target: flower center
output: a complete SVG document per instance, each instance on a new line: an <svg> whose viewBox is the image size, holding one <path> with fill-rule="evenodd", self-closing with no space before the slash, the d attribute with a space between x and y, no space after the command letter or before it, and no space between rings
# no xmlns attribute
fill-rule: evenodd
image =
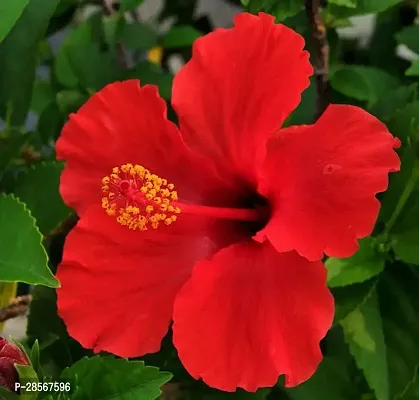
<svg viewBox="0 0 419 400"><path fill-rule="evenodd" d="M157 229L160 223L169 225L176 221L178 215L181 211L179 207L173 205L172 203L178 199L177 193L174 189L174 185L159 177L140 165L125 164L120 167L113 168L112 173L102 179L102 192L106 195L102 199L102 207L108 215L115 216L118 223L133 230L140 230L144 231L150 228Z"/></svg>
<svg viewBox="0 0 419 400"><path fill-rule="evenodd" d="M249 222L259 224L266 219L265 207L233 208L216 207L178 202L178 193L174 189L174 185L166 180L152 173L141 165L127 163L119 167L114 167L111 174L102 178L102 191L104 195L102 199L102 207L109 216L115 216L118 223L131 229L144 231L150 228L157 229L161 224L170 225L177 220L177 214L197 215L213 219L224 219Z"/></svg>

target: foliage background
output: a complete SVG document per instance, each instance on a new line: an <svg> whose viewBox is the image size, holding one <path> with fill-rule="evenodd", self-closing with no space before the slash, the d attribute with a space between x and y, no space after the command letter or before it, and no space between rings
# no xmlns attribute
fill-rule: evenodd
<svg viewBox="0 0 419 400"><path fill-rule="evenodd" d="M309 10L317 1L291 0L256 0L228 1L238 7L244 6L251 12L265 11L304 35L313 65L318 61L318 45L328 46L330 55L327 63L327 95L330 102L352 104L363 107L386 123L392 133L401 139L402 171L391 176L389 190L380 196L382 207L373 236L362 240L360 251L350 259L327 259L328 281L336 300L335 325L322 343L324 360L312 379L295 389L284 389L281 379L276 388L260 390L254 394L243 392L223 393L191 379L181 365L168 335L160 352L137 360L116 359L105 354L94 356L67 335L64 324L57 315L54 289L58 284L53 274L60 260L65 236L76 221L74 214L63 203L57 191L62 164L55 161L54 144L69 114L105 85L116 80L138 77L144 83L156 83L162 96L169 101L173 74L177 63L189 60L193 40L215 28L207 15L196 16L197 0L165 0L162 9L154 19L143 21L135 10L142 0L123 0L115 7L101 0L0 0L0 308L0 323L26 312L30 303L27 331L21 345L29 354L33 365L19 369L20 378L39 380L64 378L72 380L73 394L21 395L25 399L155 399L163 383L163 399L190 399L379 400L419 400L419 100L419 33L417 0L331 0L322 2L321 18L326 30L327 42L321 43L315 37ZM368 43L361 48L357 40L341 37L336 29L351 25L351 17L376 13L375 27ZM298 108L286 124L313 123L320 100L314 77ZM404 44L414 54L411 61L397 57L396 46ZM0 390L0 399L17 399L17 395ZM50 45L58 37L64 38L57 49Z"/></svg>

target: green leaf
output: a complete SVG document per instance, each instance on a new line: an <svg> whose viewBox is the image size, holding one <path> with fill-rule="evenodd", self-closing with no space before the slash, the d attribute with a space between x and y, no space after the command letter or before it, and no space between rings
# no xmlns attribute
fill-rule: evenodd
<svg viewBox="0 0 419 400"><path fill-rule="evenodd" d="M20 400L36 400L38 396L37 391L25 391L25 383L36 383L39 381L36 373L32 366L28 365L22 365L14 364L19 376L19 380L22 386L21 385Z"/></svg>
<svg viewBox="0 0 419 400"><path fill-rule="evenodd" d="M0 45L0 116L8 120L11 126L21 126L25 121L31 102L33 85L37 63L37 55L39 44L47 28L49 20L52 16L57 6L59 0L30 0L20 17L6 38ZM17 1L6 1L1 3L14 3Z"/></svg>
<svg viewBox="0 0 419 400"><path fill-rule="evenodd" d="M341 323L344 333L345 339L359 369L363 371L370 388L374 390L377 400L389 400L389 391L386 347L381 317L377 299L376 291L374 290L363 304L347 316Z"/></svg>
<svg viewBox="0 0 419 400"><path fill-rule="evenodd" d="M24 9L28 4L29 0L15 0L13 1L0 3L0 44L12 28L22 13Z"/></svg>
<svg viewBox="0 0 419 400"><path fill-rule="evenodd" d="M5 388L0 386L0 398L3 400L20 400L20 396L18 394L14 393L9 390Z"/></svg>
<svg viewBox="0 0 419 400"><path fill-rule="evenodd" d="M419 226L415 226L410 229L394 235L392 237L392 246L395 253L397 257L401 260L405 262L414 264L419 265Z"/></svg>
<svg viewBox="0 0 419 400"><path fill-rule="evenodd" d="M419 76L419 60L414 60L409 68L405 71L406 76Z"/></svg>
<svg viewBox="0 0 419 400"><path fill-rule="evenodd" d="M54 162L42 162L30 167L18 176L15 185L14 194L28 206L36 220L41 233L46 235L60 224L64 219L70 215L72 211L63 202L58 189L59 187L60 177L63 167L62 163Z"/></svg>
<svg viewBox="0 0 419 400"><path fill-rule="evenodd" d="M150 24L134 22L129 24L128 23L124 25L119 36L119 40L125 44L127 48L134 50L138 50L143 51L150 49L158 44L158 38L156 30Z"/></svg>
<svg viewBox="0 0 419 400"><path fill-rule="evenodd" d="M11 195L0 195L0 280L9 282L18 281L33 284L40 284L52 287L59 287L59 282L53 275L49 269L47 255L41 243L42 237L31 214L24 204Z"/></svg>
<svg viewBox="0 0 419 400"><path fill-rule="evenodd" d="M331 257L325 263L328 273L327 282L329 287L334 287L350 285L356 283L360 283L366 281L379 274L383 271L385 263L385 255L378 253L373 246L373 239L369 237L359 241L360 247L354 256L340 259Z"/></svg>
<svg viewBox="0 0 419 400"><path fill-rule="evenodd" d="M357 0L329 0L328 3L328 4L332 4L351 8L355 8L357 5Z"/></svg>
<svg viewBox="0 0 419 400"><path fill-rule="evenodd" d="M400 31L396 34L396 39L399 44L403 44L405 45L413 51L419 54L419 25L413 25L405 28Z"/></svg>
<svg viewBox="0 0 419 400"><path fill-rule="evenodd" d="M401 264L395 264L381 276L378 288L379 302L383 323L385 340L387 347L387 362L389 370L390 399L405 398L401 395L408 391L413 384L419 367L419 298L418 294L419 280L419 272L416 268Z"/></svg>
<svg viewBox="0 0 419 400"><path fill-rule="evenodd" d="M192 26L188 25L178 25L173 27L167 32L163 38L161 45L166 48L186 47L191 46L194 41L203 34Z"/></svg>
<svg viewBox="0 0 419 400"><path fill-rule="evenodd" d="M141 85L148 84L153 84L158 86L160 95L165 99L169 99L171 95L171 91L173 76L165 72L158 66L146 61L140 63L133 69L128 72L125 79L140 79Z"/></svg>
<svg viewBox="0 0 419 400"><path fill-rule="evenodd" d="M109 357L101 357L98 356L90 358L84 358L63 371L61 378L77 380L77 387L71 398L73 400L115 400L119 399L130 400L152 400L157 398L161 393L160 387L171 379L172 375L167 372L161 372L155 367L145 366L143 361L129 361L125 359L116 359Z"/></svg>
<svg viewBox="0 0 419 400"><path fill-rule="evenodd" d="M349 315L353 311L361 305L369 296L374 289L377 283L377 279L369 279L371 280L361 283L347 286L332 288L332 293L334 297L335 301L335 311L334 324L338 323Z"/></svg>
<svg viewBox="0 0 419 400"><path fill-rule="evenodd" d="M6 136L3 138L0 137L0 181L6 171L10 168L14 160L19 157L21 150L25 144L28 140L28 136L15 131L10 131L12 132L7 132Z"/></svg>
<svg viewBox="0 0 419 400"><path fill-rule="evenodd" d="M34 84L30 109L40 115L45 108L55 99L55 95L51 85L48 81L44 80L37 80Z"/></svg>
<svg viewBox="0 0 419 400"><path fill-rule="evenodd" d="M100 45L100 36L102 33L102 21L101 14L99 13L94 15L71 31L58 50L54 66L54 72L60 84L68 88L76 88L80 86L85 89L96 90L100 89L107 83L118 80L119 74L115 52L111 49L102 49ZM100 64L100 68L96 67Z"/></svg>
<svg viewBox="0 0 419 400"><path fill-rule="evenodd" d="M286 389L287 394L291 400L349 400L360 399L359 390L355 380L357 371L353 361L343 340L343 336L340 327L335 327L329 333L325 341L325 345L327 352L313 376L305 382L294 388Z"/></svg>
<svg viewBox="0 0 419 400"><path fill-rule="evenodd" d="M43 375L42 369L40 363L40 352L39 343L36 339L30 351L29 360L30 358L31 364L36 373L38 377L42 377Z"/></svg>
<svg viewBox="0 0 419 400"><path fill-rule="evenodd" d="M411 102L394 114L387 123L388 128L392 134L396 136L400 139L402 144L398 152L401 158L401 171L395 174L390 174L390 182L389 187L383 195L381 199L382 206L380 211L379 220L382 223L386 223L390 218L395 208L401 194L412 177L412 172L416 171L415 164L416 166L417 152L416 147L419 142L419 101ZM399 222L400 217L393 230L400 232L411 227L411 222L405 226L401 226ZM402 211L401 216L407 212L409 207L404 207ZM407 216L408 220L400 218L407 222L411 221L412 216Z"/></svg>
<svg viewBox="0 0 419 400"><path fill-rule="evenodd" d="M41 139L44 144L49 144L57 139L62 128L64 123L64 118L59 108L55 99L45 107L39 117L36 129L37 133L39 133Z"/></svg>
<svg viewBox="0 0 419 400"><path fill-rule="evenodd" d="M409 103L418 100L418 83L413 84L408 86L401 86L396 89L390 91L381 96L379 100L371 107L369 111L383 121L387 122L399 111L405 107Z"/></svg>
<svg viewBox="0 0 419 400"><path fill-rule="evenodd" d="M328 2L327 10L338 17L349 17L357 15L363 15L371 13L378 13L383 11L401 2L403 0L357 0L356 7L338 6L340 5L333 4L333 2Z"/></svg>
<svg viewBox="0 0 419 400"><path fill-rule="evenodd" d="M399 86L398 80L392 76L381 70L376 68L364 66L356 66L348 65L336 70L331 77L331 86L337 91L347 96L362 101L366 101L370 106L374 103L386 92Z"/></svg>
<svg viewBox="0 0 419 400"><path fill-rule="evenodd" d="M142 4L143 0L121 0L121 11L125 12L128 11L133 10L140 6Z"/></svg>
<svg viewBox="0 0 419 400"><path fill-rule="evenodd" d="M278 21L282 21L299 13L304 7L304 0L283 0L279 1L275 0L241 0L242 4L247 8L249 12L253 13L257 13L261 11L268 13L275 16Z"/></svg>
<svg viewBox="0 0 419 400"><path fill-rule="evenodd" d="M58 107L63 115L67 115L77 112L80 107L88 100L88 95L77 90L67 89L69 90L63 90L57 93L56 100Z"/></svg>

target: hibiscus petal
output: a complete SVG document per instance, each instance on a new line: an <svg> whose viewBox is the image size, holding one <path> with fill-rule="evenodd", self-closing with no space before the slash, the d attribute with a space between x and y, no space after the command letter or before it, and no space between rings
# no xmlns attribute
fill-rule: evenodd
<svg viewBox="0 0 419 400"><path fill-rule="evenodd" d="M174 298L180 288L188 278L195 262L208 254L209 247L203 233L201 221L184 216L171 226L148 231L132 231L120 225L112 218L104 214L100 207L90 207L67 237L62 262L58 268L57 276L63 286L57 290L59 315L63 318L70 335L80 342L85 348L93 348L95 352L107 351L123 357L134 357L159 350L162 337L166 334L171 319Z"/></svg>
<svg viewBox="0 0 419 400"><path fill-rule="evenodd" d="M400 161L394 149L401 143L389 133L385 125L361 108L345 105L331 105L317 122L310 126L298 126L280 131L278 135L269 142L267 159L261 172L259 191L265 196L269 198L272 205L271 221L255 238L261 242L267 237L277 250L281 252L295 250L301 255L311 260L322 259L323 252L330 256L348 257L355 253L358 247L357 238L362 238L371 234L381 205L374 195L386 190L388 185L388 173L400 170Z"/></svg>
<svg viewBox="0 0 419 400"><path fill-rule="evenodd" d="M211 261L201 261L195 267L191 278L183 287L176 298L174 310L174 342L180 358L188 372L196 379L200 377L210 386L227 391L234 391L238 386L252 392L261 387L274 386L280 374L286 374L286 386L294 386L308 379L314 372L322 357L318 342L325 336L332 323L334 308L333 298L326 286L326 272L321 262L309 262L295 252L277 253L270 243L243 242L224 249L217 253Z"/></svg>
<svg viewBox="0 0 419 400"><path fill-rule="evenodd" d="M70 116L70 120L65 126L57 143L57 158L67 162L61 178L60 190L65 202L81 215L91 204L99 202L102 196L101 189L101 178L111 173L113 167L128 163L139 164L176 185L176 189L184 193L199 189L199 183L208 175L202 166L185 146L176 125L166 119L166 103L160 98L156 87L151 85L140 87L137 79L128 81L112 83L94 95L80 109L77 113Z"/></svg>
<svg viewBox="0 0 419 400"><path fill-rule="evenodd" d="M300 101L302 91L309 85L309 77L312 73L312 68L308 60L309 56L303 49L305 40L295 32L283 25L274 25L274 17L261 13L257 16L242 12L235 17L235 27L231 29L219 29L194 42L192 59L182 68L174 79L172 103L178 114L182 135L190 147L217 160L220 170L229 171L233 168L244 176L253 178L254 166L258 159L264 156L267 138L280 128L284 120Z"/></svg>

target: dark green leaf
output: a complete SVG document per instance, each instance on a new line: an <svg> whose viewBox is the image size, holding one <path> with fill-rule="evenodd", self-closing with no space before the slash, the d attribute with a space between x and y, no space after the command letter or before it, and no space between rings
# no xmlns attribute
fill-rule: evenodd
<svg viewBox="0 0 419 400"><path fill-rule="evenodd" d="M188 25L179 25L171 28L166 34L163 38L162 43L161 43L163 47L168 48L186 47L191 46L194 41L203 34L192 26Z"/></svg>
<svg viewBox="0 0 419 400"><path fill-rule="evenodd" d="M59 283L48 268L48 261L46 252L41 243L42 237L31 214L25 205L11 195L0 195L0 280L8 282L17 281L33 284L40 284L52 287L58 287Z"/></svg>
<svg viewBox="0 0 419 400"><path fill-rule="evenodd" d="M21 126L25 121L31 103L33 83L35 78L36 60L39 44L47 28L50 17L52 16L58 4L58 0L30 0L27 6L13 28L5 39L0 45L0 116L8 121L10 126Z"/></svg>
<svg viewBox="0 0 419 400"><path fill-rule="evenodd" d="M125 24L121 30L120 37L119 39L125 44L127 48L134 50L138 50L143 51L148 50L157 45L158 41L157 31L151 25L144 23L140 23L134 22L129 24Z"/></svg>
<svg viewBox="0 0 419 400"><path fill-rule="evenodd" d="M375 392L377 400L389 400L388 370L386 352L386 347L382 322L378 305L376 291L374 290L363 304L348 315L341 323L344 331L345 339L359 369L363 371L365 377L370 387Z"/></svg>
<svg viewBox="0 0 419 400"><path fill-rule="evenodd" d="M359 390L354 380L357 372L346 345L343 340L340 327L335 327L329 334L325 341L325 345L327 352L313 376L307 381L294 388L287 389L286 392L291 400L349 400L360 399Z"/></svg>
<svg viewBox="0 0 419 400"><path fill-rule="evenodd" d="M122 12L133 10L140 6L142 4L143 0L121 0L121 11L124 11Z"/></svg>
<svg viewBox="0 0 419 400"><path fill-rule="evenodd" d="M14 393L9 390L5 388L0 386L0 398L3 400L21 400L19 395L15 393Z"/></svg>
<svg viewBox="0 0 419 400"><path fill-rule="evenodd" d="M56 162L42 162L30 167L24 172L19 175L15 185L14 194L30 208L32 214L35 218L38 226L41 232L46 235L60 224L72 211L66 206L62 200L58 190L63 164Z"/></svg>
<svg viewBox="0 0 419 400"><path fill-rule="evenodd" d="M419 271L415 268L400 264L393 264L380 279L378 287L379 303L383 322L385 339L387 346L387 361L389 369L390 398L394 399L406 392L413 383L417 373L419 365L419 298L417 294L419 285Z"/></svg>
<svg viewBox="0 0 419 400"><path fill-rule="evenodd" d="M374 103L385 93L389 90L394 89L399 85L398 80L392 76L381 70L376 68L364 66L355 66L350 65L339 68L331 75L331 86L337 91L347 96L362 101L366 101L370 106Z"/></svg>
<svg viewBox="0 0 419 400"><path fill-rule="evenodd" d="M55 141L58 137L64 123L64 119L63 115L58 107L57 103L54 98L54 100L46 106L40 115L38 121L36 130L39 134L41 139L44 144L48 144L52 141Z"/></svg>
<svg viewBox="0 0 419 400"><path fill-rule="evenodd" d="M71 113L77 112L80 107L88 100L88 95L77 90L67 89L69 90L63 90L57 93L56 97L56 101L59 108L62 114L67 116Z"/></svg>
<svg viewBox="0 0 419 400"><path fill-rule="evenodd" d="M328 278L327 282L329 287L334 287L350 285L356 283L360 283L366 281L379 274L383 271L385 262L385 256L377 252L373 246L373 239L369 237L359 241L360 247L354 256L347 258L340 259L331 257L327 260L325 264L328 271Z"/></svg>
<svg viewBox="0 0 419 400"><path fill-rule="evenodd" d="M295 15L303 9L304 5L304 0L284 0L280 1L274 0L241 0L242 4L247 8L249 12L253 13L257 13L261 11L268 13L275 16L278 21L282 21L290 17Z"/></svg>
<svg viewBox="0 0 419 400"><path fill-rule="evenodd" d="M397 112L404 108L409 103L418 100L418 85L419 84L415 83L409 86L400 86L399 88L390 91L381 96L377 102L371 107L369 111L380 119L386 122L390 120L395 114Z"/></svg>
<svg viewBox="0 0 419 400"><path fill-rule="evenodd" d="M411 228L400 233L397 233L392 236L392 246L395 253L397 257L401 260L405 262L414 264L419 265L419 225Z"/></svg>
<svg viewBox="0 0 419 400"><path fill-rule="evenodd" d="M14 159L19 157L21 149L28 140L28 135L24 135L19 132L11 131L6 134L4 138L0 138L0 180L11 165Z"/></svg>
<svg viewBox="0 0 419 400"><path fill-rule="evenodd" d="M419 25L414 25L405 28L396 34L396 38L399 44L403 44L405 45L413 51L419 54Z"/></svg>
<svg viewBox="0 0 419 400"><path fill-rule="evenodd" d="M45 80L37 80L34 84L31 105L30 109L40 115L45 108L55 99L55 95L50 83Z"/></svg>
<svg viewBox="0 0 419 400"><path fill-rule="evenodd" d="M27 5L30 0L16 0L12 1L4 1L0 3L0 43L1 43L18 19Z"/></svg>
<svg viewBox="0 0 419 400"><path fill-rule="evenodd" d="M414 60L411 65L406 71L406 75L409 76L419 76L419 60Z"/></svg>
<svg viewBox="0 0 419 400"><path fill-rule="evenodd" d="M158 66L146 61L140 63L133 69L129 71L126 77L128 79L140 79L141 85L148 84L153 84L158 86L160 95L165 99L169 99L171 95L171 91L173 76L165 72Z"/></svg>
<svg viewBox="0 0 419 400"><path fill-rule="evenodd" d="M90 358L84 358L63 371L62 378L77 380L77 389L71 397L72 400L109 400L113 399L136 400L155 400L161 393L160 387L171 379L172 375L166 372L161 372L155 367L145 366L142 361L129 361L125 359L116 359L108 357L101 357L98 356Z"/></svg>
<svg viewBox="0 0 419 400"><path fill-rule="evenodd" d="M361 283L348 286L333 288L332 291L335 301L335 313L334 324L338 323L349 315L353 311L361 305L368 297L375 288L377 281L376 279L371 279L371 280Z"/></svg>
<svg viewBox="0 0 419 400"><path fill-rule="evenodd" d="M349 17L357 15L362 15L372 13L378 13L383 11L401 2L401 0L357 0L356 7L351 7L339 6L332 3L334 2L329 3L328 10L333 14L339 17Z"/></svg>

